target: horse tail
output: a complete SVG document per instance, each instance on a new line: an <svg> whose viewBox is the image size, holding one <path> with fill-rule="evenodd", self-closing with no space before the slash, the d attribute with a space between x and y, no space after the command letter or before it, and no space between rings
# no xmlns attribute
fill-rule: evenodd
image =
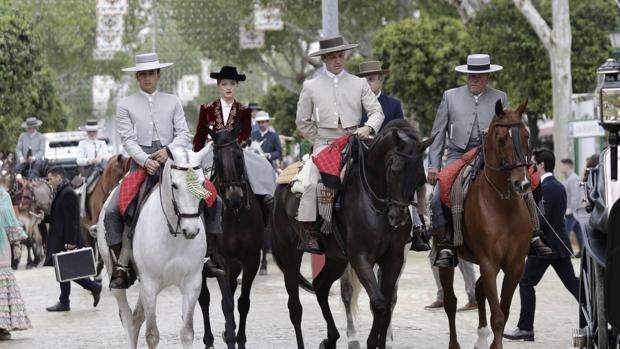
<svg viewBox="0 0 620 349"><path fill-rule="evenodd" d="M279 269L283 271L286 270L285 265L280 257L280 249L276 240L272 238L272 255L275 262ZM298 283L301 288L310 293L315 293L314 287L313 287L311 282L309 282L298 270Z"/></svg>
<svg viewBox="0 0 620 349"><path fill-rule="evenodd" d="M351 301L351 314L354 321L355 321L359 313L358 301L362 286L356 273L353 269L349 263L345 271L346 276L350 282L352 288Z"/></svg>

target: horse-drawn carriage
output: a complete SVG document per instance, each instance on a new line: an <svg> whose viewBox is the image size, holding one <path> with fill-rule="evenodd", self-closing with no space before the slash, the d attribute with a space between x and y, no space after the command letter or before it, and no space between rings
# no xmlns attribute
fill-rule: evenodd
<svg viewBox="0 0 620 349"><path fill-rule="evenodd" d="M620 64L611 58L599 68L598 72L603 78L599 88L601 125L609 132L608 147L601 153L598 167L590 170L586 186L586 194L590 216L584 230L585 234L580 276L579 326L574 335L574 347L596 349L620 348L620 275L620 183L617 172L618 166L617 148L620 140L620 81L618 76L620 72Z"/></svg>

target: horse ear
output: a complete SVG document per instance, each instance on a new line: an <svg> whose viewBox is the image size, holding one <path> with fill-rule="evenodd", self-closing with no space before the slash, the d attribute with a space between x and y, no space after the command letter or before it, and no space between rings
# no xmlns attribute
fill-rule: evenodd
<svg viewBox="0 0 620 349"><path fill-rule="evenodd" d="M119 167L123 167L123 158L122 154L118 154L116 157L116 162Z"/></svg>
<svg viewBox="0 0 620 349"><path fill-rule="evenodd" d="M498 99L495 106L495 114L499 117L501 118L504 114L504 108L501 99Z"/></svg>
<svg viewBox="0 0 620 349"><path fill-rule="evenodd" d="M523 115L527 107L528 102L528 98L526 97L524 101L520 104L516 110L516 111L518 114L519 115Z"/></svg>
<svg viewBox="0 0 620 349"><path fill-rule="evenodd" d="M396 129L393 129L392 132L392 136L394 143L395 144L397 148L401 146L403 142Z"/></svg>
<svg viewBox="0 0 620 349"><path fill-rule="evenodd" d="M425 140L419 144L419 149L420 153L423 153L434 141L439 132L437 132L429 138Z"/></svg>

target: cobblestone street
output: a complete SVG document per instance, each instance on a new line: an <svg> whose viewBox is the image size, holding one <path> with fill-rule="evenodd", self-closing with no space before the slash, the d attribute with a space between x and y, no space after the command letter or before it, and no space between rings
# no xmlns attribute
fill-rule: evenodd
<svg viewBox="0 0 620 349"><path fill-rule="evenodd" d="M72 284L71 311L63 313L47 313L44 308L55 303L59 294L59 288L52 268L38 268L30 270L21 269L15 273L33 325L33 330L13 333L13 340L0 342L0 348L12 349L57 348L69 349L86 348L125 348L127 343L117 313L117 304L105 286L98 308L92 308L92 296L76 284ZM393 348L446 348L448 340L447 320L443 310L434 312L427 311L422 308L434 300L436 291L425 253L409 253L407 266L401 278L398 303L393 318L394 341ZM288 316L287 297L281 273L271 260L268 276L257 276L252 292L252 302L248 322L248 347L262 349L281 348L295 348L294 332ZM570 348L572 330L577 325L577 303L564 288L551 268L537 288L536 342L506 342L505 348L544 348L549 349ZM169 288L162 292L158 298L157 319L161 337L160 348L180 348L178 333L180 327L181 299L177 289ZM324 322L314 296L302 290L301 299L304 307L303 324L306 348L317 348L326 333ZM472 348L476 337L477 311L457 314L457 325L462 348ZM346 319L339 295L339 286L335 283L330 302L341 336L338 346L346 348ZM208 281L213 294L211 311L214 333L220 333L223 329L223 317L221 313L219 291L215 282ZM360 299L359 338L364 344L372 321L365 293ZM195 314L195 348L202 348L202 318L199 308ZM519 311L518 289L515 295L507 328L515 328ZM460 273L456 272L456 289L460 307L466 298ZM310 258L306 258L302 271L306 275L310 274ZM135 302L138 287L133 286L129 293L130 301ZM143 325L138 347L146 348ZM218 338L215 348L224 348L222 341ZM573 260L576 271L579 265L578 260Z"/></svg>

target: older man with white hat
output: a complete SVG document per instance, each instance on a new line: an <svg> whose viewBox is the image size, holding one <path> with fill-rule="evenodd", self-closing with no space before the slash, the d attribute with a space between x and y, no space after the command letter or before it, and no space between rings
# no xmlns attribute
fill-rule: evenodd
<svg viewBox="0 0 620 349"><path fill-rule="evenodd" d="M121 69L126 72L135 72L135 77L139 84L139 92L123 98L117 104L116 127L124 148L132 159L130 171L135 171L140 167L145 169L148 175L146 181L148 187L154 185L160 167L168 158L166 147L171 146L187 147L191 138L181 102L177 96L158 91L157 87L160 77L160 69L170 66L174 63L160 63L156 53L138 54L135 58L135 67ZM131 254L130 237L124 232L124 223L119 211L118 200L119 190L116 190L106 209L104 221L106 232L106 239L115 263L109 288L121 289L129 287L128 267Z"/></svg>
<svg viewBox="0 0 620 349"><path fill-rule="evenodd" d="M38 132L38 128L42 125L42 121L37 119L36 117L29 117L20 125L27 131L20 134L16 148L16 152L17 164L15 168L16 173L18 173L30 179L41 177L44 175L43 170L45 166L45 161L44 157L45 153L45 136Z"/></svg>
<svg viewBox="0 0 620 349"><path fill-rule="evenodd" d="M486 54L472 54L467 57L467 64L456 66L455 71L468 75L466 85L445 91L434 122L432 134L438 134L430 148L429 155L428 182L434 186L437 182L437 175L442 167L442 156L447 142L447 150L448 164L459 158L469 150L481 144L481 131L488 128L495 113L495 104L500 99L505 109L508 104L506 93L488 86L491 79L491 73L504 69L499 65L491 64L490 56ZM439 196L439 188L436 187L434 196L431 202L434 235L439 238L438 245L439 251L434 263L437 267L455 267L458 262L452 246L452 233L446 217L450 210L441 203ZM535 230L532 242L532 251L539 255L545 255L552 252L539 237L539 232Z"/></svg>
<svg viewBox="0 0 620 349"><path fill-rule="evenodd" d="M258 129L252 132L251 135L252 141L255 141L261 144L261 148L267 159L269 161L273 164L273 162L280 159L282 154L281 142L280 141L279 136L270 125L270 115L264 111L258 111L255 120L258 125Z"/></svg>
<svg viewBox="0 0 620 349"><path fill-rule="evenodd" d="M324 65L324 71L312 79L304 82L297 107L296 125L303 136L313 143L314 156L331 143L347 133L353 133L361 139L368 139L371 135L379 132L384 118L383 109L365 79L350 74L344 70L348 51L358 46L357 44L347 44L341 36L319 40L319 50L309 55L311 57L320 57ZM300 237L303 242L302 250L312 253L322 253L317 238L319 232L315 222L317 211L317 186L320 176L318 168L312 164L310 174L310 184L305 188L301 198L297 219L304 227L299 231ZM364 110L368 114L368 120L359 128Z"/></svg>

